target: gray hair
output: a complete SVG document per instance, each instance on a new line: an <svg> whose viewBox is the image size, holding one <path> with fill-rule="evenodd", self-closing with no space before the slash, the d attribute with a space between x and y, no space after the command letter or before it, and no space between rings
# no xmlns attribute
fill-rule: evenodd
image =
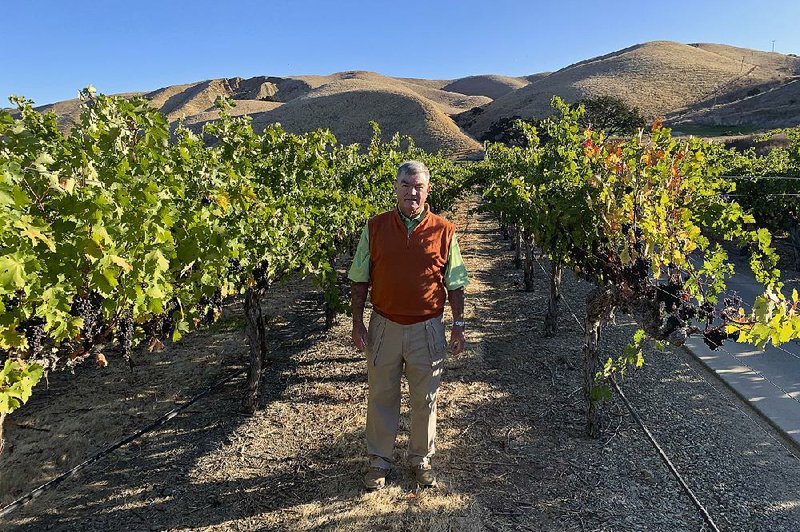
<svg viewBox="0 0 800 532"><path fill-rule="evenodd" d="M404 176L411 176L418 175L423 176L430 180L430 172L426 165L422 162L414 160L410 160L402 163L399 167L397 172L396 179L398 181Z"/></svg>

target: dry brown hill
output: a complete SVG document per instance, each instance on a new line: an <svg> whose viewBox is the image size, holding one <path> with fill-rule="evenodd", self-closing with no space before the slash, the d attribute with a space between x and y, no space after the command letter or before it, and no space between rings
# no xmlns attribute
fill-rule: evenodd
<svg viewBox="0 0 800 532"><path fill-rule="evenodd" d="M527 85L529 81L519 78L494 75L478 75L457 79L441 88L444 90L468 95L483 96L495 99Z"/></svg>
<svg viewBox="0 0 800 532"><path fill-rule="evenodd" d="M329 126L342 141L367 141L371 132L368 122L375 119L387 133L401 132L413 135L422 146L454 154L475 151L479 146L471 137L479 138L497 119L510 116L541 117L551 114L550 99L558 94L570 102L599 95L617 95L650 118L666 115L670 125L743 125L762 128L796 125L800 114L800 94L793 80L800 76L800 57L707 43L683 44L663 40L640 44L570 65L556 72L513 77L488 74L448 80L391 77L368 71L346 71L328 75L266 76L216 79L166 87L145 94L172 122L181 119L195 128L219 115L213 103L222 95L234 99L237 105L230 113L252 115L259 127L278 119L294 132ZM70 100L40 107L58 113L60 126L67 130L78 115L78 100Z"/></svg>
<svg viewBox="0 0 800 532"><path fill-rule="evenodd" d="M373 72L347 71L324 76L265 77L217 79L166 87L145 94L154 107L164 112L170 121L184 120L187 125L196 127L219 116L214 102L222 95L234 99L236 105L230 112L234 115L252 115L257 118L257 125L262 127L270 120L279 120L292 130L298 132L323 127L330 127L343 142L367 141L371 133L370 120L376 120L387 133L400 132L413 135L420 145L430 150L440 150L452 154L472 153L481 147L459 129L448 116L491 103L491 98L441 90L449 81L390 78ZM69 129L79 113L79 100L71 100L43 107L57 113L64 128ZM278 113L272 113L282 106L307 96L311 98ZM353 108L341 107L341 102L356 102ZM360 95L368 95L364 101L358 101Z"/></svg>
<svg viewBox="0 0 800 532"><path fill-rule="evenodd" d="M669 124L679 130L683 125L690 124L696 126L746 126L757 129L792 127L800 125L800 78L796 78L786 83L763 92L759 92L735 101L698 109L669 120Z"/></svg>
<svg viewBox="0 0 800 532"><path fill-rule="evenodd" d="M464 134L439 106L406 87L378 83L373 79L352 78L338 80L324 85L271 111L255 115L253 123L255 128L262 128L271 123L279 122L289 131L300 132L322 127L330 128L340 142L349 143L354 142L367 143L372 136L371 120L377 120L385 136L397 132L412 136L420 146L428 150L440 150L449 155L463 155L480 150L480 146L475 140Z"/></svg>
<svg viewBox="0 0 800 532"><path fill-rule="evenodd" d="M482 135L497 119L517 115L525 117L542 117L551 114L550 101L553 95L559 95L571 103L583 98L605 95L617 95L629 104L637 107L649 118L660 116L715 97L777 82L790 76L800 60L787 56L780 62L762 52L743 54L741 49L720 45L689 45L666 41L657 41L638 45L574 64L499 98L485 108L485 112L476 117L469 130L476 136Z"/></svg>

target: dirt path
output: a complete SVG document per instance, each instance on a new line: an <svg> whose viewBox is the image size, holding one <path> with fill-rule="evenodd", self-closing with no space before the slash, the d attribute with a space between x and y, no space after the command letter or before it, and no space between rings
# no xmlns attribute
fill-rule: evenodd
<svg viewBox="0 0 800 532"><path fill-rule="evenodd" d="M277 321L272 341L278 360L265 377L263 407L252 419L237 415L242 379L190 408L172 422L32 502L0 524L0 528L27 530L55 529L152 530L173 529L252 530L703 530L702 519L617 400L609 405L616 423L605 439L596 441L584 438L579 364L580 328L566 307L556 339L545 339L540 333L548 283L540 270L534 293L521 292L521 273L511 266L511 256L490 219L461 210L454 215L472 282L468 290L469 350L449 359L440 395L438 451L434 461L442 487L418 493L406 468L397 468L383 492L365 494L359 483L365 465L363 431L366 409L366 375L362 355L349 345L349 322L344 320L328 333L321 331L324 321L315 293L294 289L295 300ZM665 353L646 352L647 365L624 384L630 398L721 527L728 530L800 530L800 462L766 426L691 361L689 355L679 350ZM602 345L609 355L619 352L635 328L623 318L606 330ZM196 336L193 350L225 340L231 352L246 351L242 334L224 331ZM564 300L580 317L588 285L565 276ZM401 464L408 430L405 402L396 457ZM175 393L178 384L165 372L159 389ZM33 431L15 431L18 449ZM63 402L69 398L52 394L41 402ZM2 476L22 473L12 467L3 467ZM231 367L240 359L232 355L221 359ZM34 423L21 412L17 423ZM40 453L55 452L56 444ZM75 393L65 386L61 394Z"/></svg>

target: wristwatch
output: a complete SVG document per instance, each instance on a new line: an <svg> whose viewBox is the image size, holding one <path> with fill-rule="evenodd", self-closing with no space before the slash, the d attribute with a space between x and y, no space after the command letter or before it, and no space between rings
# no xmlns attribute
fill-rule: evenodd
<svg viewBox="0 0 800 532"><path fill-rule="evenodd" d="M453 326L456 326L464 328L465 326L465 321L461 320L455 320L457 321L453 321Z"/></svg>

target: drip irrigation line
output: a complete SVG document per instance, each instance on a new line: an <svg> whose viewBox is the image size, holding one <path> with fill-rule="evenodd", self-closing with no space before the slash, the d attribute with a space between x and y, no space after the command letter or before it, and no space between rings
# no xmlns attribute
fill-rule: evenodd
<svg viewBox="0 0 800 532"><path fill-rule="evenodd" d="M800 193L769 193L767 194L759 194L759 196L764 197L796 197L800 196ZM724 193L721 195L727 198L745 197L749 197L752 195L744 194L730 194Z"/></svg>
<svg viewBox="0 0 800 532"><path fill-rule="evenodd" d="M585 334L586 331L584 324L580 321L575 313L565 298L561 295L560 299L565 305L568 309L577 323ZM536 256L532 252L531 255L545 274L546 278L550 275ZM552 266L552 260L551 262L551 268Z"/></svg>
<svg viewBox="0 0 800 532"><path fill-rule="evenodd" d="M716 177L727 179L753 180L767 179L768 180L800 180L800 177L794 176L737 176L723 175Z"/></svg>
<svg viewBox="0 0 800 532"><path fill-rule="evenodd" d="M0 517L6 516L26 503L50 489L55 487L72 475L100 460L125 445L135 440L146 433L164 424L176 416L183 410L246 371L246 367L233 372L226 377L200 392L188 401L172 409L154 421L85 460L53 479L45 483L0 509Z"/></svg>
<svg viewBox="0 0 800 532"><path fill-rule="evenodd" d="M667 466L672 474L677 480L687 495L689 496L693 503L700 512L704 520L711 528L714 532L720 532L717 526L708 511L699 500L678 471L668 456L661 447L636 410L624 394L614 378L613 377L608 379L637 423L644 432L657 451L662 460Z"/></svg>
<svg viewBox="0 0 800 532"><path fill-rule="evenodd" d="M711 528L715 532L720 532L713 519L683 478L666 453L652 434L636 410L624 394L614 379L610 376L609 380L631 414L650 440L662 460L679 483L692 502L700 512L704 520ZM569 311L584 331L583 326L574 311L567 305ZM546 274L547 272L535 257L534 258ZM565 297L560 298L566 303Z"/></svg>

